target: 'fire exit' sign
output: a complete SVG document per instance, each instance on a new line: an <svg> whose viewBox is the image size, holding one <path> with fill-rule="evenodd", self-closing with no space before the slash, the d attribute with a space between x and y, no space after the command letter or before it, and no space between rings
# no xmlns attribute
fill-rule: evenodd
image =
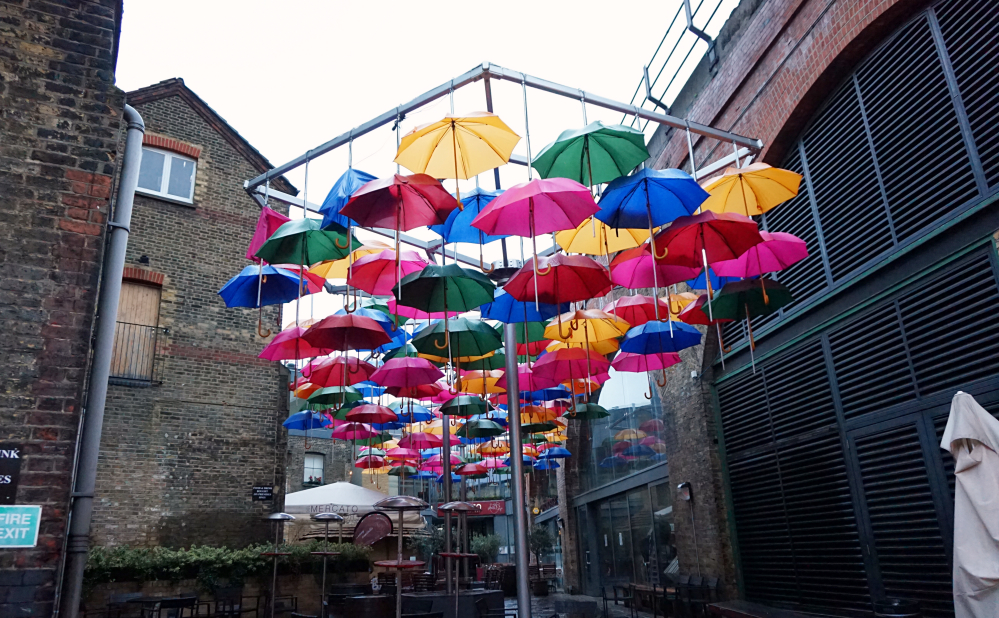
<svg viewBox="0 0 999 618"><path fill-rule="evenodd" d="M0 506L0 548L33 547L37 545L37 541L42 506L14 505L16 506Z"/></svg>

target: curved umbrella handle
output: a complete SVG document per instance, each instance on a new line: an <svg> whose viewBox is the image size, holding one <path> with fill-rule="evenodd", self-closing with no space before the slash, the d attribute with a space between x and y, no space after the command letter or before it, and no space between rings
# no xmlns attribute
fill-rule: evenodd
<svg viewBox="0 0 999 618"><path fill-rule="evenodd" d="M337 235L334 239L334 243L337 248L342 249L348 249L351 244L350 239L351 238L347 237L345 246L340 244L340 240Z"/></svg>
<svg viewBox="0 0 999 618"><path fill-rule="evenodd" d="M668 249L664 249L664 250L661 256L657 252L654 240L654 238L650 243L651 252L655 262L664 259L668 253Z"/></svg>
<svg viewBox="0 0 999 618"><path fill-rule="evenodd" d="M356 374L361 372L360 365L359 367L359 362L355 364L355 369L351 369L350 363L346 361L346 368L349 374Z"/></svg>
<svg viewBox="0 0 999 618"><path fill-rule="evenodd" d="M436 339L433 342L434 346L439 350L442 350L447 348L449 344L449 333L445 331L444 343L439 345Z"/></svg>
<svg viewBox="0 0 999 618"><path fill-rule="evenodd" d="M482 247L480 244L480 268L484 273L488 274L494 272L496 268L495 266L491 265L487 267L484 263L483 253L482 251Z"/></svg>
<svg viewBox="0 0 999 618"><path fill-rule="evenodd" d="M266 338L270 336L272 332L269 328L266 332L267 333L263 332L262 321L262 306L258 306L258 323L257 334L262 338Z"/></svg>
<svg viewBox="0 0 999 618"><path fill-rule="evenodd" d="M668 307L668 312L673 315L679 316L683 309L678 300L676 304L677 308L675 312L673 309L673 302L672 295L668 295L667 303Z"/></svg>
<svg viewBox="0 0 999 618"><path fill-rule="evenodd" d="M346 299L344 305L344 309L346 313L351 314L355 312L358 308L358 304L356 292L356 288L351 291L352 292L346 294ZM353 307L350 306L350 298L353 297L354 301Z"/></svg>
<svg viewBox="0 0 999 618"><path fill-rule="evenodd" d="M661 381L657 376L656 381L657 385L661 388L666 386L667 382L665 374L665 372L662 373L662 377Z"/></svg>
<svg viewBox="0 0 999 618"><path fill-rule="evenodd" d="M558 324L558 333L561 339L568 340L571 336L573 330L571 322L568 326L569 330L569 333L563 333L561 329L561 321ZM530 344L525 344L528 345Z"/></svg>
<svg viewBox="0 0 999 618"><path fill-rule="evenodd" d="M648 393L643 393L643 395L647 400L651 400L652 398L652 391L651 384L650 382L648 386L649 390Z"/></svg>
<svg viewBox="0 0 999 618"><path fill-rule="evenodd" d="M535 258L535 269L536 273L540 276L544 276L549 274L553 266L549 265L544 268L538 267L538 260L539 259Z"/></svg>

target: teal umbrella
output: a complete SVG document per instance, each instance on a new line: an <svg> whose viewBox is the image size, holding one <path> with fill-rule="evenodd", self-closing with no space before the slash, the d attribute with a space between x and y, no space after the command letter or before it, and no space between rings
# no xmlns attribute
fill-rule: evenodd
<svg viewBox="0 0 999 618"><path fill-rule="evenodd" d="M393 291L400 304L431 313L453 311L468 311L493 301L495 286L491 280L480 272L462 268L455 264L446 265L429 265L417 273L411 273L403 278Z"/></svg>
<svg viewBox="0 0 999 618"><path fill-rule="evenodd" d="M500 334L485 322L466 318L458 318L448 320L442 320L424 327L414 335L411 343L419 352L436 356L446 355L448 344L454 351L456 357L469 356L482 356L503 346Z"/></svg>
<svg viewBox="0 0 999 618"><path fill-rule="evenodd" d="M477 396L471 395L459 395L444 403L438 410L441 414L465 418L486 413L489 411L489 406L484 400Z"/></svg>
<svg viewBox="0 0 999 618"><path fill-rule="evenodd" d="M326 229L321 229L321 220L306 218L287 222L281 225L256 252L256 257L273 264L288 263L292 264L309 265L328 260L344 259L351 251L360 247L360 243L353 237L348 238L347 230L337 224L332 224Z"/></svg>
<svg viewBox="0 0 999 618"><path fill-rule="evenodd" d="M456 435L465 438L483 438L497 436L506 432L497 422L486 419L473 419L468 421L457 431Z"/></svg>
<svg viewBox="0 0 999 618"><path fill-rule="evenodd" d="M562 132L556 141L548 145L534 158L532 165L543 178L562 177L571 179L588 186L607 182L628 174L650 156L646 146L644 134L639 130L621 125L609 125L596 121L582 128Z"/></svg>

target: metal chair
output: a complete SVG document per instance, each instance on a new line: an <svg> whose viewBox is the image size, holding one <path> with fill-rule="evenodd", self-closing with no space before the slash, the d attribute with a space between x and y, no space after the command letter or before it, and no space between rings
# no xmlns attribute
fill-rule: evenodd
<svg viewBox="0 0 999 618"><path fill-rule="evenodd" d="M297 613L298 609L297 604L297 597L293 596L277 596L274 600L274 616L287 613Z"/></svg>
<svg viewBox="0 0 999 618"><path fill-rule="evenodd" d="M252 613L255 618L259 615L260 596L243 597L243 587L229 587L216 590L214 603L213 616L229 618L239 618L244 615ZM252 603L247 601L252 599Z"/></svg>
<svg viewBox="0 0 999 618"><path fill-rule="evenodd" d="M506 618L511 616L515 618L518 616L517 610L512 608L492 608L488 607L489 600L485 598L480 598L475 601L476 610L479 618Z"/></svg>
<svg viewBox="0 0 999 618"><path fill-rule="evenodd" d="M142 605L142 614L143 618L193 618L198 615L198 600L196 596L187 596L175 598L167 598Z"/></svg>

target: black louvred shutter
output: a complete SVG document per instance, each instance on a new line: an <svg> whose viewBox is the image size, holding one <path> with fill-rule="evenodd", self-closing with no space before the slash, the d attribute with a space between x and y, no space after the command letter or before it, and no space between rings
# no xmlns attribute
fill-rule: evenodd
<svg viewBox="0 0 999 618"><path fill-rule="evenodd" d="M820 341L815 340L764 364L761 370L765 379L770 414L775 440L780 440L800 435L822 427L835 426L836 417Z"/></svg>
<svg viewBox="0 0 999 618"><path fill-rule="evenodd" d="M718 386L718 395L721 414L721 420L728 452L737 452L772 443L773 439L771 430L767 401L762 372L754 373L746 371L741 375Z"/></svg>

